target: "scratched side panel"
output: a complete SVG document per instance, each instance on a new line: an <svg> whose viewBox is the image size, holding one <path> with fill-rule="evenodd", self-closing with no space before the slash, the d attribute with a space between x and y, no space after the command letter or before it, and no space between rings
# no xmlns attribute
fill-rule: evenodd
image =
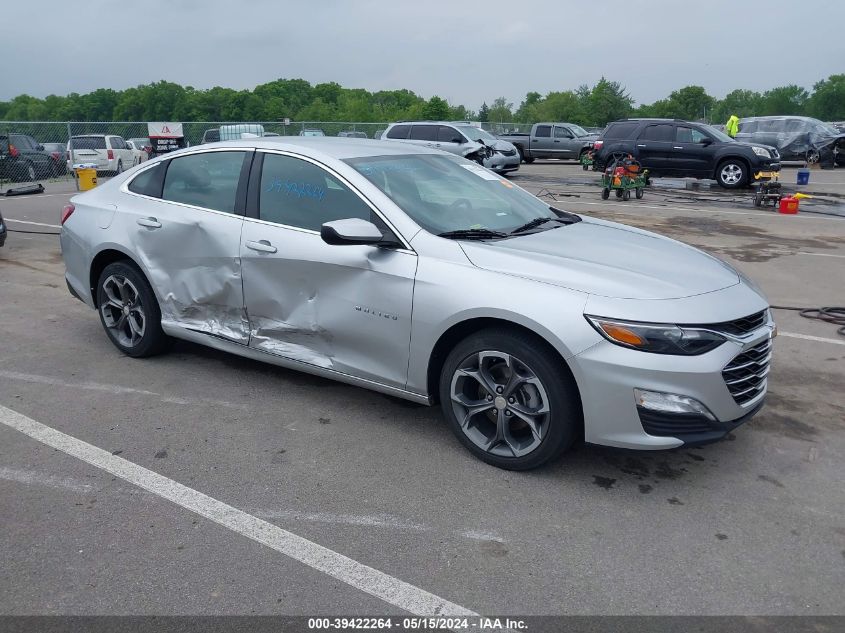
<svg viewBox="0 0 845 633"><path fill-rule="evenodd" d="M120 206L120 211L113 223L122 225L118 231L126 235L130 247L138 256L157 294L162 312L162 322L216 335L244 344L248 343L249 327L244 308L239 250L243 217L138 197L127 197ZM137 225L137 219L154 217L162 224L161 228L149 228Z"/></svg>
<svg viewBox="0 0 845 633"><path fill-rule="evenodd" d="M278 249L276 253L255 252L247 248L242 249L245 300L252 329L251 347L321 367L403 388L406 383L414 277L417 257L413 254L363 246L331 246L324 243L318 234L247 219L244 224L243 242L267 240Z"/></svg>

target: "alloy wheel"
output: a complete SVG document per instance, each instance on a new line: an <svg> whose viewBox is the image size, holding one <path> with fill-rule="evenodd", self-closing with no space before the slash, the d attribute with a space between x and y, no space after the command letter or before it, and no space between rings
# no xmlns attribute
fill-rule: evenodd
<svg viewBox="0 0 845 633"><path fill-rule="evenodd" d="M146 313L138 290L132 282L122 275L113 274L106 278L102 285L106 300L100 307L105 325L112 333L121 346L129 348L136 346L144 336L146 325Z"/></svg>
<svg viewBox="0 0 845 633"><path fill-rule="evenodd" d="M722 182L728 185L733 185L738 183L742 180L743 172L742 167L735 163L728 163L721 169L720 175Z"/></svg>
<svg viewBox="0 0 845 633"><path fill-rule="evenodd" d="M548 433L550 414L549 399L545 388L536 374L528 365L511 355L497 351L482 351L472 354L460 363L451 380L451 397L453 410L463 432L470 441L486 452L501 457L521 457L537 449Z"/></svg>

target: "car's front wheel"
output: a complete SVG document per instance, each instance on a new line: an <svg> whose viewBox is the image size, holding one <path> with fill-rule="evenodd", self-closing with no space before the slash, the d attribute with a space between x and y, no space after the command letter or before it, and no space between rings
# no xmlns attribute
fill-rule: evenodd
<svg viewBox="0 0 845 633"><path fill-rule="evenodd" d="M572 445L581 422L581 408L578 393L573 381L561 367L562 361L540 340L528 334L506 329L489 329L477 333L461 341L446 358L441 374L439 391L442 409L453 431L464 446L485 462L504 469L523 470L537 467L558 456Z"/></svg>
<svg viewBox="0 0 845 633"><path fill-rule="evenodd" d="M155 355L165 350L169 339L161 328L161 315L159 305L149 284L138 268L127 261L120 261L107 265L99 277L97 288L97 305L102 325L113 344L122 352L133 357L145 357Z"/></svg>
<svg viewBox="0 0 845 633"><path fill-rule="evenodd" d="M716 171L716 180L721 187L729 189L734 189L743 187L748 183L749 179L748 169L743 162L732 159L728 159L719 164Z"/></svg>

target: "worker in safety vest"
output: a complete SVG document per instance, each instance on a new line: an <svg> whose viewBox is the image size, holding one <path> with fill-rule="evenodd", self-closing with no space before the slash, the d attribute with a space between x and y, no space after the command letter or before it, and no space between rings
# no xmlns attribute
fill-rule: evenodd
<svg viewBox="0 0 845 633"><path fill-rule="evenodd" d="M731 115L728 120L725 126L725 131L730 137L735 138L739 130L739 118L735 115Z"/></svg>

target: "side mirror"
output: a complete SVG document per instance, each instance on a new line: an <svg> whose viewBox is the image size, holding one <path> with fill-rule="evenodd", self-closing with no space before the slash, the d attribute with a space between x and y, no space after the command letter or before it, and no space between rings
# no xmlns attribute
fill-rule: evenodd
<svg viewBox="0 0 845 633"><path fill-rule="evenodd" d="M349 218L324 223L321 227L320 235L324 242L331 245L378 245L385 241L384 234L371 222L357 218Z"/></svg>
<svg viewBox="0 0 845 633"><path fill-rule="evenodd" d="M713 143L712 139L708 137L705 137L698 142L705 147Z"/></svg>

